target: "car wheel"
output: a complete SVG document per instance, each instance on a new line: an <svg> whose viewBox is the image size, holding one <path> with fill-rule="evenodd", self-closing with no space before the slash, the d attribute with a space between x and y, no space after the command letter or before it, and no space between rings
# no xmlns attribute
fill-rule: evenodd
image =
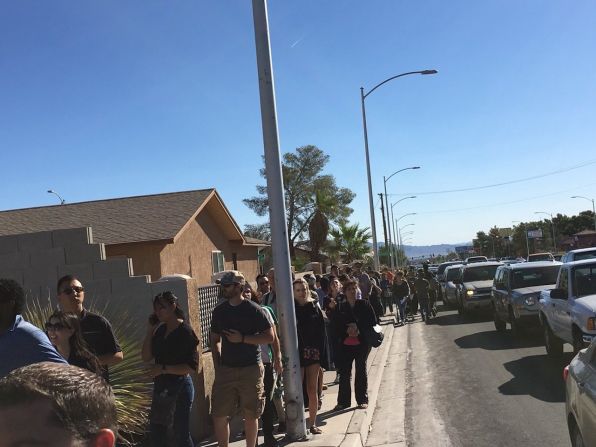
<svg viewBox="0 0 596 447"><path fill-rule="evenodd" d="M574 330L573 333L573 350L574 354L577 354L580 350L584 349L585 345L582 338L581 334L578 330Z"/></svg>
<svg viewBox="0 0 596 447"><path fill-rule="evenodd" d="M572 447L584 447L585 445L584 441L578 426L574 421L572 425L570 430L571 440Z"/></svg>
<svg viewBox="0 0 596 447"><path fill-rule="evenodd" d="M495 327L495 329L499 332L504 332L506 329L506 322L501 319L494 305L493 308L493 319Z"/></svg>
<svg viewBox="0 0 596 447"><path fill-rule="evenodd" d="M545 323L544 328L544 338L545 346L547 354L550 358L556 358L561 356L563 352L563 344L561 340L554 334L548 324L549 323Z"/></svg>

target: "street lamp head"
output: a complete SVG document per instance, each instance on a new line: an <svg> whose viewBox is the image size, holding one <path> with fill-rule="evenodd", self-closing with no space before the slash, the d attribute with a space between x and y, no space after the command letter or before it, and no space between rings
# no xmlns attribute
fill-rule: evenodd
<svg viewBox="0 0 596 447"><path fill-rule="evenodd" d="M55 191L54 191L50 189L51 190L47 190L47 193L55 193Z"/></svg>
<svg viewBox="0 0 596 447"><path fill-rule="evenodd" d="M437 74L438 72L439 71L433 69L431 70L424 70L420 72L423 75L428 75Z"/></svg>
<svg viewBox="0 0 596 447"><path fill-rule="evenodd" d="M420 166L415 166L410 169L420 169Z"/></svg>
<svg viewBox="0 0 596 447"><path fill-rule="evenodd" d="M410 196L407 198L414 199L412 198L417 198L417 196Z"/></svg>

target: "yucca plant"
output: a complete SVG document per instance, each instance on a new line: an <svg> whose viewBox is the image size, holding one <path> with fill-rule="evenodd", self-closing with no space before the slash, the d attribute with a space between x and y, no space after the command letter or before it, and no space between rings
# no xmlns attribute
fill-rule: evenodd
<svg viewBox="0 0 596 447"><path fill-rule="evenodd" d="M142 340L144 335L139 326L129 315L126 310L108 303L102 307L95 305L92 298L86 301L89 310L102 315L109 320L124 354L124 360L116 365L110 368L110 381L116 400L120 438L119 442L128 445L133 445L134 441L143 436L147 427L149 410L151 403L152 380L145 374L146 368L141 359ZM44 326L55 309L48 295L47 301L36 297L27 301L27 307L24 313L24 318L31 323L40 328Z"/></svg>

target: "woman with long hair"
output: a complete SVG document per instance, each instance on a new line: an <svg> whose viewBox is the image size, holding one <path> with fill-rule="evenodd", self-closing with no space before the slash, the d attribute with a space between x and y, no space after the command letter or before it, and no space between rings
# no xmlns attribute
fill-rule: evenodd
<svg viewBox="0 0 596 447"><path fill-rule="evenodd" d="M362 299L357 299L358 289L358 282L351 280L344 285L344 292L346 296L346 301L340 304L333 314L334 325L340 351L339 384L338 401L335 410L341 410L351 406L351 386L352 364L355 363L355 394L358 407L362 409L367 408L368 404L367 388L368 384L366 364L371 347L363 335L367 329L375 325L377 321L376 316L368 300Z"/></svg>
<svg viewBox="0 0 596 447"><path fill-rule="evenodd" d="M297 326L298 344L303 381L305 381L309 404L309 429L312 434L319 434L323 431L316 425L316 417L318 409L318 380L322 361L325 357L325 330L323 313L316 301L311 298L307 282L302 279L298 279L293 282L293 287Z"/></svg>
<svg viewBox="0 0 596 447"><path fill-rule="evenodd" d="M58 310L51 315L45 325L46 332L51 342L62 357L67 360L69 364L89 370L99 375L103 375L104 372L96 356L91 353L82 336L81 326L79 318L75 313L69 312L64 312Z"/></svg>
<svg viewBox="0 0 596 447"><path fill-rule="evenodd" d="M167 433L168 427L172 424L177 446L184 447L194 446L190 434L190 412L194 396L194 388L190 374L198 368L197 346L199 341L193 330L185 320L185 315L178 305L178 298L169 290L155 296L153 300L153 313L150 315L146 334L142 349L142 359L146 362L154 361L154 365L149 368L149 374L154 379L153 396L150 417L150 427L152 447L168 447Z"/></svg>

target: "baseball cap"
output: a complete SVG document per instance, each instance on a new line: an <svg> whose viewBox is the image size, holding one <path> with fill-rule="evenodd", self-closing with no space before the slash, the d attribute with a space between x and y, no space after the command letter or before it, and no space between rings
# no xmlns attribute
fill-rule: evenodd
<svg viewBox="0 0 596 447"><path fill-rule="evenodd" d="M245 283L245 279L242 273L238 271L233 270L225 272L221 277L220 280L220 284L226 286L224 285L237 284L243 284Z"/></svg>

